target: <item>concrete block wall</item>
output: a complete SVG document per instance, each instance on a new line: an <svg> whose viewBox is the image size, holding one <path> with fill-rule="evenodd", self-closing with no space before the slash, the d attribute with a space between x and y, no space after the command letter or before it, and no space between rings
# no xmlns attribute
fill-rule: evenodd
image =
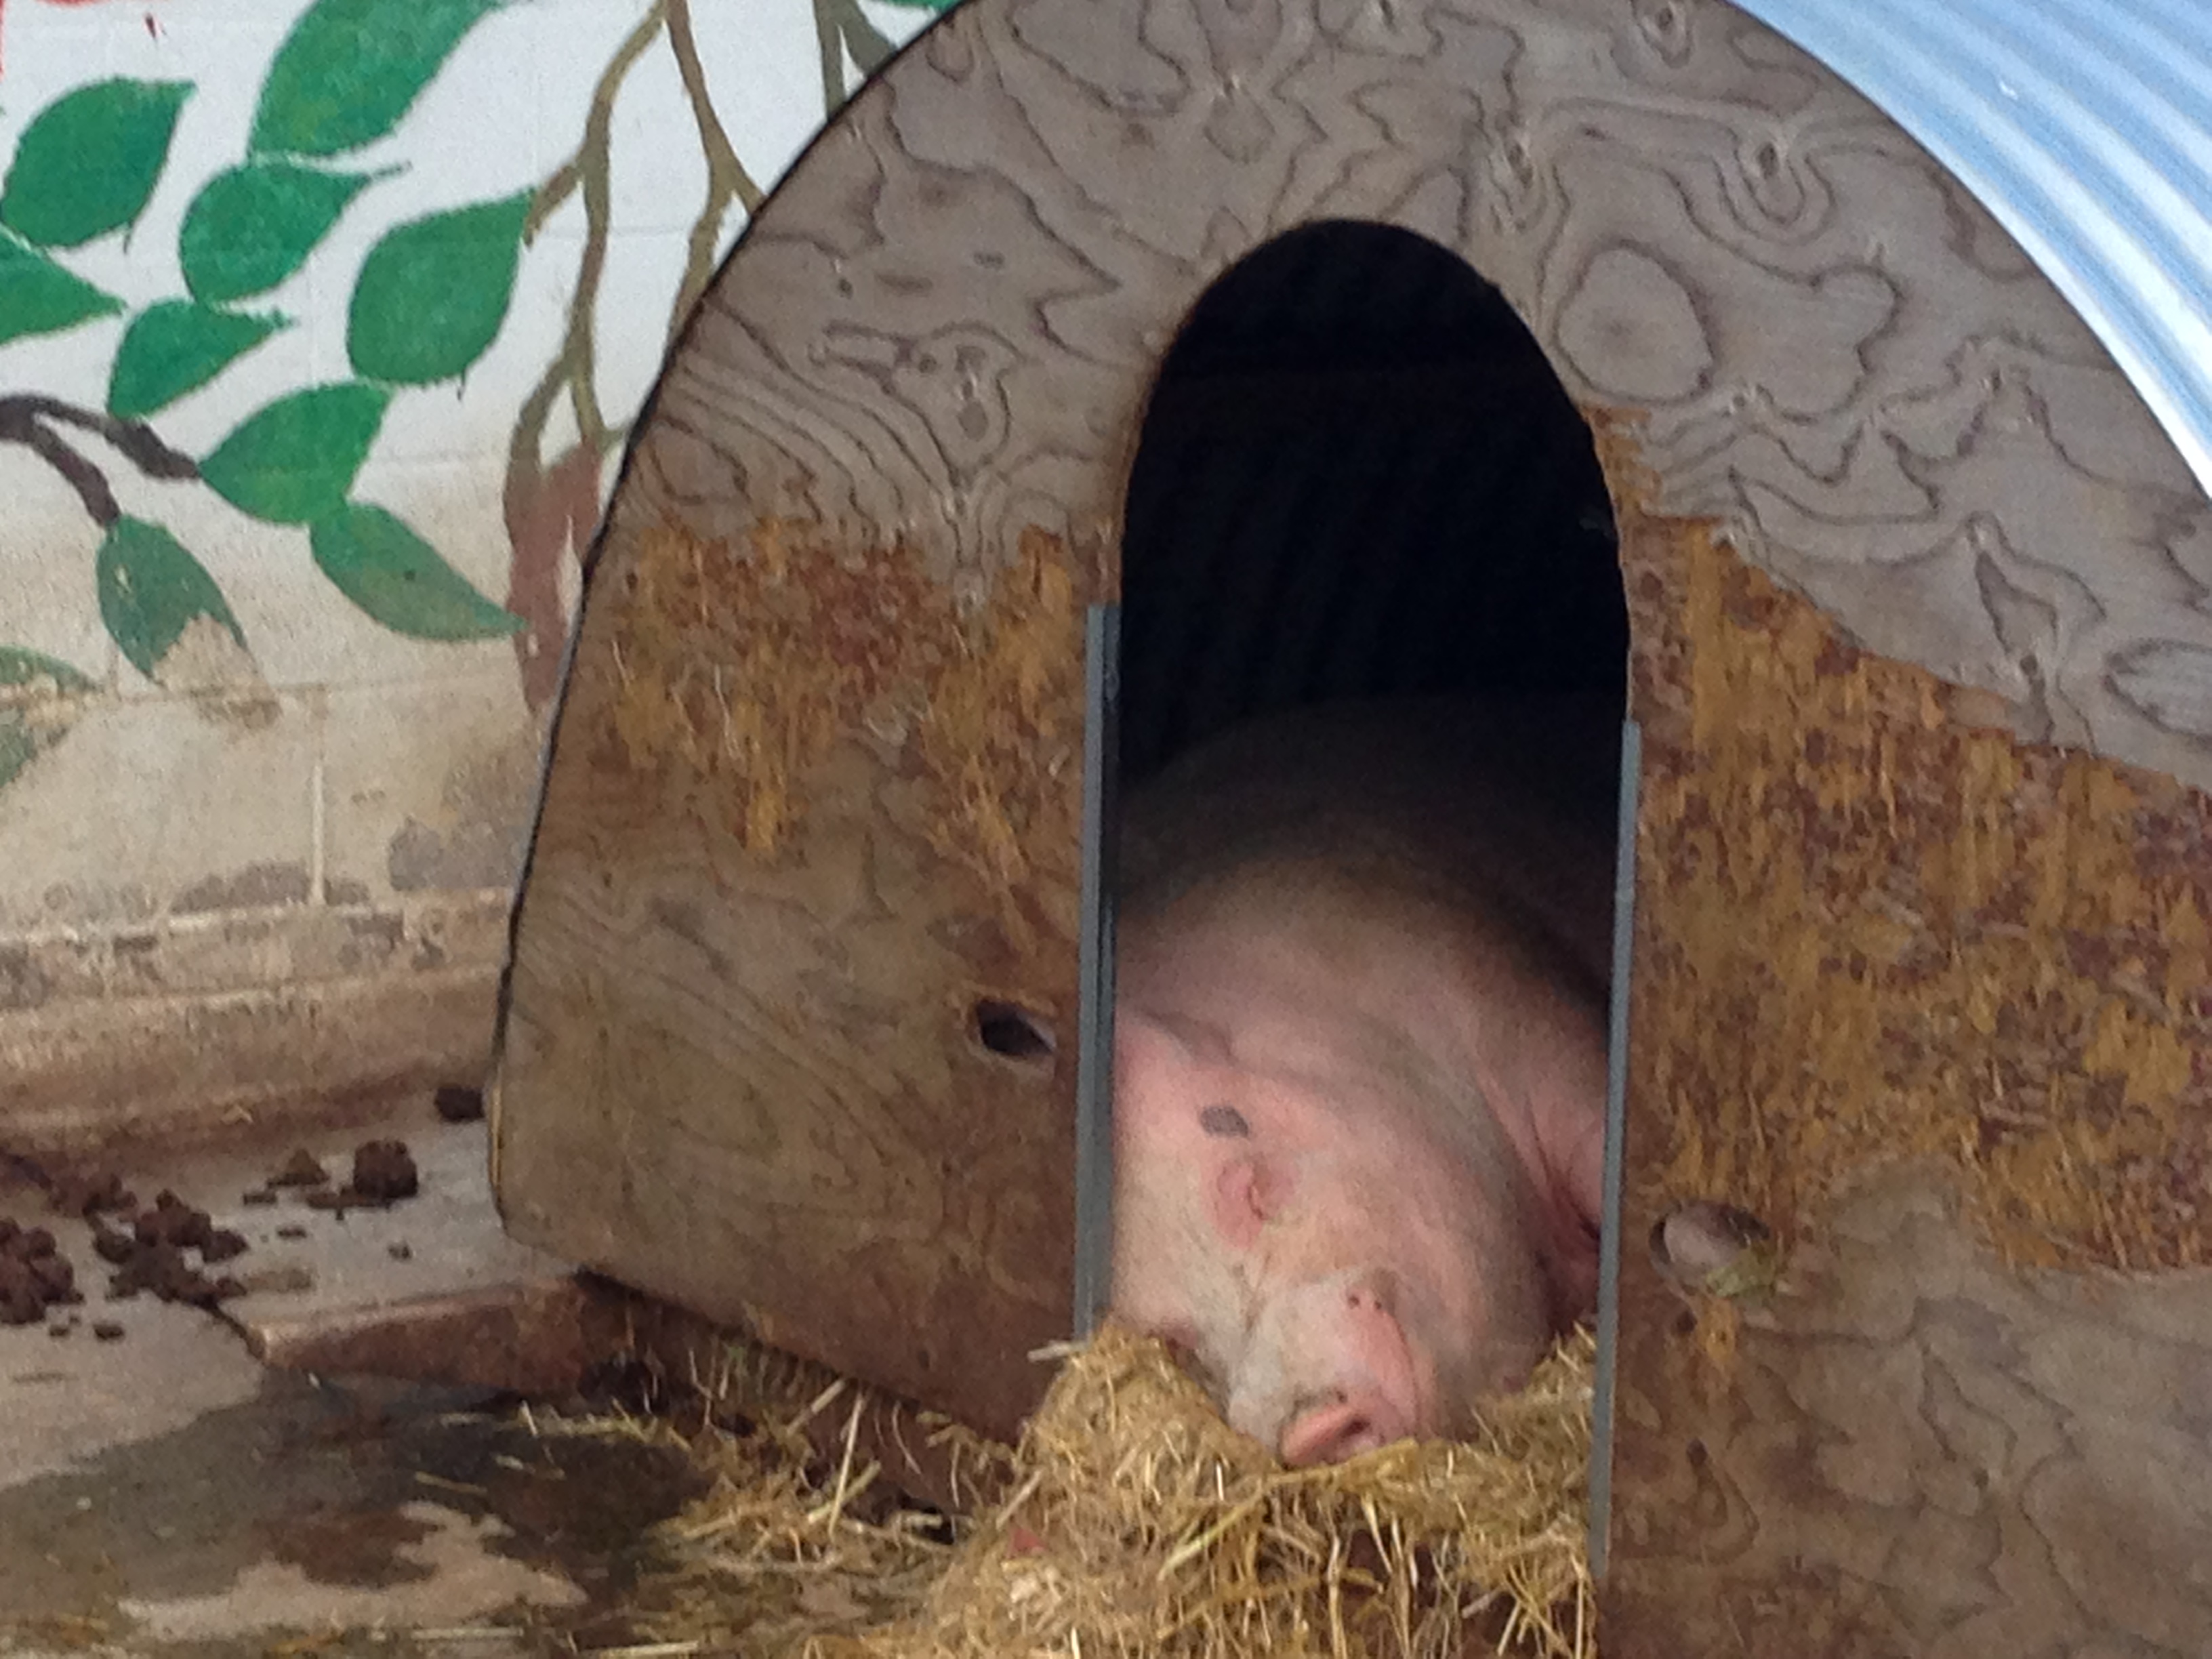
<svg viewBox="0 0 2212 1659"><path fill-rule="evenodd" d="M0 13L0 1144L80 1140L480 1071L556 666L576 598L576 568L672 328L759 201L844 96L932 16L931 8L836 0L16 0Z"/></svg>

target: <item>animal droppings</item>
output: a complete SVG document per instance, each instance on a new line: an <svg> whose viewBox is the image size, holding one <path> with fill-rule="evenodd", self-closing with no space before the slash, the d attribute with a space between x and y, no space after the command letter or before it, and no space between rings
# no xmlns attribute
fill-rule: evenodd
<svg viewBox="0 0 2212 1659"><path fill-rule="evenodd" d="M303 1148L295 1151L279 1170L267 1177L265 1185L269 1188L319 1186L328 1182L329 1176L323 1165L311 1152Z"/></svg>
<svg viewBox="0 0 2212 1659"><path fill-rule="evenodd" d="M484 1115L484 1104L482 1089L456 1084L438 1087L434 1097L434 1105L439 1117L446 1122L459 1123L481 1120Z"/></svg>
<svg viewBox="0 0 2212 1659"><path fill-rule="evenodd" d="M0 1326L27 1326L43 1322L50 1307L76 1304L82 1299L76 1286L72 1264L58 1252L53 1235L44 1227L25 1229L11 1219L0 1218Z"/></svg>

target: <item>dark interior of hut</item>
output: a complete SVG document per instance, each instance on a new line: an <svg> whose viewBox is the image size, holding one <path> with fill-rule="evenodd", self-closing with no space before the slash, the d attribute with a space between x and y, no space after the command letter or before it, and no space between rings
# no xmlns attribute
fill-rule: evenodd
<svg viewBox="0 0 2212 1659"><path fill-rule="evenodd" d="M1274 240L1229 270L1199 300L1165 358L1147 409L1127 495L1120 641L1119 783L1137 786L1181 750L1244 717L1339 699L1463 692L1625 694L1628 633L1609 499L1589 432L1527 327L1498 290L1457 256L1411 232L1376 224L1328 221Z"/></svg>

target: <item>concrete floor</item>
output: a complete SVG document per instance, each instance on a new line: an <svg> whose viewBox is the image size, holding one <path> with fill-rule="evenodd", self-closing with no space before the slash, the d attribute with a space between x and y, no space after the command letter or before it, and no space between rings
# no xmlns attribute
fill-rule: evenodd
<svg viewBox="0 0 2212 1659"><path fill-rule="evenodd" d="M0 1214L52 1229L85 1296L76 1328L57 1337L46 1324L0 1329L0 1654L220 1654L374 1648L477 1659L622 1641L618 1603L641 1534L692 1496L697 1480L680 1455L613 1441L535 1436L506 1398L478 1389L311 1375L264 1367L247 1349L253 1331L303 1331L453 1292L563 1279L564 1266L514 1244L499 1231L486 1182L484 1125L441 1123L426 1097L398 1104L382 1121L176 1156L112 1160L143 1205L165 1186L247 1237L249 1251L220 1267L256 1286L218 1316L145 1297L112 1303L86 1224L48 1215L42 1193L22 1182L0 1186ZM312 1210L289 1191L275 1207L247 1207L240 1198L301 1145L344 1178L352 1146L371 1135L405 1139L422 1172L422 1194L385 1212ZM94 1340L95 1320L123 1325L119 1340Z"/></svg>

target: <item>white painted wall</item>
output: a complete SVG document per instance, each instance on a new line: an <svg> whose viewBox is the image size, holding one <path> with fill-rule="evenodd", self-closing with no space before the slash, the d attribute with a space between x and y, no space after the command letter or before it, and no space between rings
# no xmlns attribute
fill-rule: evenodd
<svg viewBox="0 0 2212 1659"><path fill-rule="evenodd" d="M0 1123L43 1109L93 1024L112 1029L118 999L143 1004L143 1029L185 1028L189 1005L434 969L489 985L532 793L551 665L576 598L576 556L661 362L688 266L696 283L825 119L824 40L833 42L845 92L933 12L859 0L9 0L0 12ZM389 403L344 499L397 516L451 568L368 572L386 596L364 608L316 563L317 530L254 517L204 477L149 477L132 448L205 460L260 411L307 387L361 382L349 319L370 253L393 229L445 211L528 196L532 216L495 336L459 375L389 388ZM204 185L249 155L263 104L300 120L368 102L362 67L406 52L442 17L459 38L381 137L287 164L370 176L293 275L213 309L282 325L204 383L121 428L100 429L125 334L149 307L188 298L179 234ZM69 94L115 79L183 90L151 189L131 222L65 246L145 159L117 122L62 145ZM746 178L724 211L712 210L708 161L676 43L689 33L709 106ZM103 489L121 516L157 526L204 568L222 601L99 523ZM351 40L289 103L267 89L282 53L313 66L315 30ZM56 327L50 295L75 278L110 313ZM137 597L103 600L98 573L104 544ZM601 441L578 458L579 406L599 411ZM436 331L451 283L421 301L423 338ZM538 475L562 459L568 513ZM146 659L191 614L203 616L173 653ZM555 380L542 425L530 419L532 397ZM474 638L410 638L425 624ZM579 274L603 257L594 295ZM580 187L556 188L580 160Z"/></svg>

